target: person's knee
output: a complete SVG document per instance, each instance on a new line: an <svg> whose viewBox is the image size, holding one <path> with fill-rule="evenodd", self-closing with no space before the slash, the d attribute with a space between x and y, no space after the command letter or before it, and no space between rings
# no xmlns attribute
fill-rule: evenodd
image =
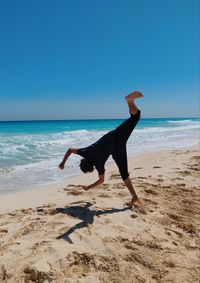
<svg viewBox="0 0 200 283"><path fill-rule="evenodd" d="M126 182L129 178L129 173L125 171L126 172L120 172L120 174L122 178L122 179L126 184Z"/></svg>

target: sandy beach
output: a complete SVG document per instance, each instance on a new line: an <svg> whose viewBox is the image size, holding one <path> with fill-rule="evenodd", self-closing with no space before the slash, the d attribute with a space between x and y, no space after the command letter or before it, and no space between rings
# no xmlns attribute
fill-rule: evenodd
<svg viewBox="0 0 200 283"><path fill-rule="evenodd" d="M82 189L80 185L89 184L96 179L96 173L70 178L64 183L44 188L21 192L0 195L0 282L12 283L43 282L62 283L83 282L94 283L123 282L134 283L152 282L198 283L200 276L200 182L199 175L200 157L199 146L180 150L170 150L148 153L135 157L129 158L129 172L135 188L141 201L141 207L129 209L125 203L131 198L119 175L115 164L109 164L106 168L106 179L104 184L87 192Z"/></svg>

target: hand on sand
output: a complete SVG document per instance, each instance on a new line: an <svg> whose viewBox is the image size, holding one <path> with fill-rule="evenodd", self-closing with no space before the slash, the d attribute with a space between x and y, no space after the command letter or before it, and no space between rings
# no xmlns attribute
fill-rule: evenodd
<svg viewBox="0 0 200 283"><path fill-rule="evenodd" d="M89 190L88 186L84 185L81 186L85 191Z"/></svg>
<svg viewBox="0 0 200 283"><path fill-rule="evenodd" d="M59 164L59 167L62 171L64 168L64 164L62 162Z"/></svg>

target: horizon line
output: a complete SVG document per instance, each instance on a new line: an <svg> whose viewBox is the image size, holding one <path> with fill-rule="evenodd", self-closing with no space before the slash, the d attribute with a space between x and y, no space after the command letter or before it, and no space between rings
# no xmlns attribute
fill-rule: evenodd
<svg viewBox="0 0 200 283"><path fill-rule="evenodd" d="M126 119L126 117L124 118L95 118L75 119L44 119L22 120L0 120L0 123L9 122L40 122L61 121L84 121L101 120L117 120ZM182 117L141 117L141 119L183 119L199 118L200 120L200 116L188 116L184 117L180 116Z"/></svg>

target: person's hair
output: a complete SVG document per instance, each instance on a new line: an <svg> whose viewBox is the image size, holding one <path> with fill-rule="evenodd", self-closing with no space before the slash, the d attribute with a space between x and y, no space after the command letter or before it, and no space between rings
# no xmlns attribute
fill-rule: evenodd
<svg viewBox="0 0 200 283"><path fill-rule="evenodd" d="M87 173L88 172L92 172L94 170L94 166L86 159L81 159L80 165L79 165L81 170L83 171L81 172Z"/></svg>

